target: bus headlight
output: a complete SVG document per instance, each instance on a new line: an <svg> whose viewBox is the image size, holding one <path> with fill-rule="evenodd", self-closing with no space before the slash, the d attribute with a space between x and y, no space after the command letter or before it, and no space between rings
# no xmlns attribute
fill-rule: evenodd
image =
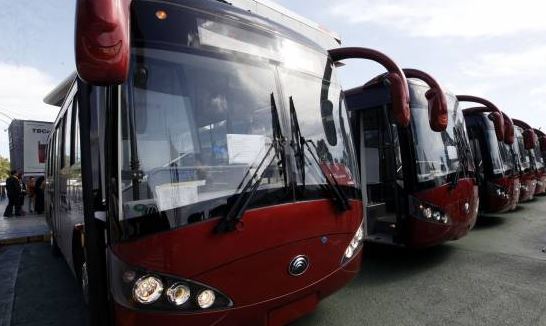
<svg viewBox="0 0 546 326"><path fill-rule="evenodd" d="M156 302L161 296L163 292L163 284L159 278L150 275L146 275L138 279L134 284L132 293L134 299L138 302L142 304L150 304Z"/></svg>
<svg viewBox="0 0 546 326"><path fill-rule="evenodd" d="M210 307L214 304L215 300L215 295L213 291L209 290L204 290L198 295L197 300L199 306L203 309L209 308Z"/></svg>
<svg viewBox="0 0 546 326"><path fill-rule="evenodd" d="M419 207L421 211L423 216L427 219L431 219L433 216L432 209L423 205L422 205Z"/></svg>
<svg viewBox="0 0 546 326"><path fill-rule="evenodd" d="M233 306L233 301L219 290L196 281L146 270L128 265L119 259L110 251L108 256L110 271L109 277L113 298L116 303L128 308L149 311L165 311L196 312L208 310L229 308Z"/></svg>
<svg viewBox="0 0 546 326"><path fill-rule="evenodd" d="M444 212L439 208L431 204L423 202L414 197L410 197L410 214L416 218L430 222L442 224L450 224L450 219L448 214Z"/></svg>
<svg viewBox="0 0 546 326"><path fill-rule="evenodd" d="M353 236L343 255L341 264L343 265L353 258L358 252L361 248L363 243L364 238L363 221Z"/></svg>
<svg viewBox="0 0 546 326"><path fill-rule="evenodd" d="M510 198L510 190L505 188L506 187L496 184L497 183L488 182L487 185L487 193L489 194L493 194L501 199L505 200Z"/></svg>
<svg viewBox="0 0 546 326"><path fill-rule="evenodd" d="M496 195L504 199L508 199L509 197L509 195L504 188L497 186L496 191Z"/></svg>
<svg viewBox="0 0 546 326"><path fill-rule="evenodd" d="M191 291L189 287L185 285L181 284L174 284L174 285L170 287L167 291L167 297L170 303L175 304L173 305L179 306L187 302L190 297L191 293Z"/></svg>

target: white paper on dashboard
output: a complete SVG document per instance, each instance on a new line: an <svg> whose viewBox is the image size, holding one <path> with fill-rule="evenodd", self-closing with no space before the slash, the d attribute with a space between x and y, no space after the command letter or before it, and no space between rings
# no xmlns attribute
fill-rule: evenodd
<svg viewBox="0 0 546 326"><path fill-rule="evenodd" d="M200 181L195 181L163 184L155 187L155 200L159 210L162 211L168 210L192 204L198 202L198 186L206 185L204 180L198 180Z"/></svg>
<svg viewBox="0 0 546 326"><path fill-rule="evenodd" d="M263 152L266 145L267 137L263 135L235 134L227 134L227 141L229 164L251 164L265 154Z"/></svg>

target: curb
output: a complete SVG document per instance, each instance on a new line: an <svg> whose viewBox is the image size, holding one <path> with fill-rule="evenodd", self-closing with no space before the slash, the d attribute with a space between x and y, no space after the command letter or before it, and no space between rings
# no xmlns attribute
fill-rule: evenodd
<svg viewBox="0 0 546 326"><path fill-rule="evenodd" d="M0 246L14 245L19 244L31 243L36 242L48 242L50 237L49 234L45 234L41 235L38 235L26 236L8 239L1 239L0 242Z"/></svg>

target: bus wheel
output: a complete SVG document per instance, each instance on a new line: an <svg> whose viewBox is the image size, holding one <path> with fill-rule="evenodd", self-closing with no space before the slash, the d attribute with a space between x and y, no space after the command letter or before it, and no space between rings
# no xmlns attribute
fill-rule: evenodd
<svg viewBox="0 0 546 326"><path fill-rule="evenodd" d="M87 305L89 301L88 274L86 261L85 256L85 249L81 246L77 240L79 239L79 233L75 232L73 239L73 262L74 270L76 273L77 279L79 282L85 304Z"/></svg>
<svg viewBox="0 0 546 326"><path fill-rule="evenodd" d="M54 234L51 230L50 233L50 249L53 256L56 257L60 256L60 250L54 236Z"/></svg>
<svg viewBox="0 0 546 326"><path fill-rule="evenodd" d="M89 288L88 275L86 262L83 262L83 264L81 264L81 269L80 276L81 274L80 280L81 278L80 283L85 303L87 306L89 303Z"/></svg>

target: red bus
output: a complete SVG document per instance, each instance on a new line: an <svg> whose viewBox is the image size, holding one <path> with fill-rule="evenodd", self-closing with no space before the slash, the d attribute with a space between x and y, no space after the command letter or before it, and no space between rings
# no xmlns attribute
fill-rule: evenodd
<svg viewBox="0 0 546 326"><path fill-rule="evenodd" d="M537 179L537 188L534 195L542 195L546 194L546 135L539 129L534 129L535 133L538 138L535 148L535 152L537 155L537 161L540 161L542 164L542 170L538 172Z"/></svg>
<svg viewBox="0 0 546 326"><path fill-rule="evenodd" d="M541 181L542 175L544 170L544 166L541 157L538 157L535 152L536 145L538 144L538 138L534 131L534 129L524 122L515 118L514 121L516 132L516 137L520 153L521 169L520 173L521 189L520 202L524 202L532 200L537 190L541 193L544 192L544 185Z"/></svg>
<svg viewBox="0 0 546 326"><path fill-rule="evenodd" d="M220 1L131 1L78 0L75 39L77 73L58 86L44 101L62 107L50 137L47 170L47 219L51 229L53 250L60 250L80 281L89 306L92 325L212 325L283 325L313 310L320 300L347 284L359 272L363 234L363 207L358 169L344 98L336 77L336 68L326 50L294 31L263 18Z"/></svg>
<svg viewBox="0 0 546 326"><path fill-rule="evenodd" d="M475 224L479 205L478 190L474 177L474 168L462 112L454 95L444 91L432 76L416 69L403 69L404 76L410 78L405 84L409 101L408 120L401 119L396 96L393 92L390 74L379 76L364 85L345 92L360 164L366 207L365 239L369 241L407 247L426 247L457 239L465 235Z"/></svg>
<svg viewBox="0 0 546 326"><path fill-rule="evenodd" d="M513 152L514 134L513 126L510 118L504 114L490 101L474 96L458 95L459 101L478 103L486 106L482 107L468 108L463 110L476 168L476 176L480 190L480 210L487 213L505 212L514 209L518 202L520 194L520 186L519 175L516 160L517 155Z"/></svg>
<svg viewBox="0 0 546 326"><path fill-rule="evenodd" d="M502 112L504 123L504 141L499 141L500 150L502 163L507 174L512 174L512 180L514 192L510 202L511 204L510 210L515 210L520 199L521 191L521 182L520 178L521 172L521 166L519 146L516 141L515 134L515 128L513 120L504 112Z"/></svg>

